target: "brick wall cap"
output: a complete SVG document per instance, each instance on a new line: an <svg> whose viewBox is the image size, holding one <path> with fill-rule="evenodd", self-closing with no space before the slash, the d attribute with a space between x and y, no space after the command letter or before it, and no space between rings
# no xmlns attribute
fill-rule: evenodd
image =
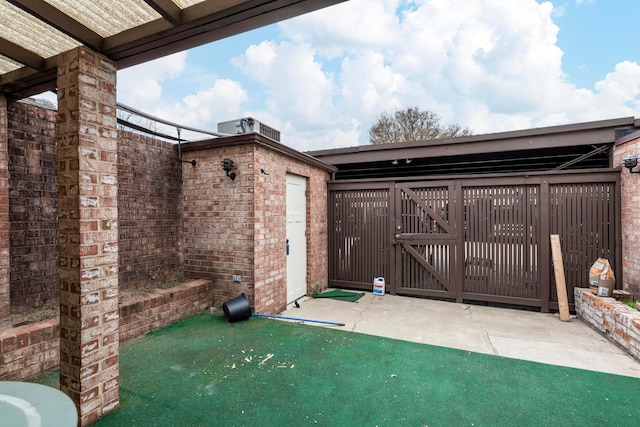
<svg viewBox="0 0 640 427"><path fill-rule="evenodd" d="M265 147L272 150L325 170L329 172L335 172L338 170L336 167L309 155L298 151L256 133L253 133L221 138L216 138L185 143L180 146L183 153L191 151L203 150L228 146L235 146L249 144L254 144Z"/></svg>

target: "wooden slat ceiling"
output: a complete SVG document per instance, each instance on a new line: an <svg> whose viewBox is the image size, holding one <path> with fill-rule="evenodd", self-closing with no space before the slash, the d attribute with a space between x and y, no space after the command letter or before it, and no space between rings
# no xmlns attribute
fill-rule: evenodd
<svg viewBox="0 0 640 427"><path fill-rule="evenodd" d="M267 25L341 2L346 0L83 0L0 0L0 93L13 98L22 98L55 88L57 57L62 52L84 45L116 61L119 69L134 65Z"/></svg>

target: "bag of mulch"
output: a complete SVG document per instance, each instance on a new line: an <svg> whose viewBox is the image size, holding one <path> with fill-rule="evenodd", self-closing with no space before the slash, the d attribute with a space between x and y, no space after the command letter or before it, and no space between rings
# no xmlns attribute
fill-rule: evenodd
<svg viewBox="0 0 640 427"><path fill-rule="evenodd" d="M613 271L607 259L598 258L591 267L589 271L589 288L595 292L597 296L606 297L612 296L615 285L615 279Z"/></svg>

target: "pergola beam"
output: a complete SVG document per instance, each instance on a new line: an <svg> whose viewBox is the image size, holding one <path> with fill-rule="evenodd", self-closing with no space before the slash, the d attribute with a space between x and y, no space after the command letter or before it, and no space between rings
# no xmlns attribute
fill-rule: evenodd
<svg viewBox="0 0 640 427"><path fill-rule="evenodd" d="M143 0L173 26L177 26L181 23L182 17L182 11L173 1L169 0Z"/></svg>
<svg viewBox="0 0 640 427"><path fill-rule="evenodd" d="M51 5L43 1L33 0L6 0L10 3L72 38L98 52L102 50L103 37Z"/></svg>
<svg viewBox="0 0 640 427"><path fill-rule="evenodd" d="M0 37L0 52L6 57L23 64L37 71L45 71L45 58L42 57L10 41Z"/></svg>

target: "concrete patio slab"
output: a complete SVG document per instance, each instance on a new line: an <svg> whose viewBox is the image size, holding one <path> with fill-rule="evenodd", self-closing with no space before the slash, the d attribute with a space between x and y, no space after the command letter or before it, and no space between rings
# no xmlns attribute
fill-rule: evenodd
<svg viewBox="0 0 640 427"><path fill-rule="evenodd" d="M300 308L292 307L280 314L284 316L345 323L345 327L327 326L367 334L531 361L640 378L640 362L634 359L624 350L579 319L572 316L570 323L560 321L558 315L520 310L390 295L377 296L367 291L364 296L355 303L324 298L317 299L309 298L299 300Z"/></svg>

